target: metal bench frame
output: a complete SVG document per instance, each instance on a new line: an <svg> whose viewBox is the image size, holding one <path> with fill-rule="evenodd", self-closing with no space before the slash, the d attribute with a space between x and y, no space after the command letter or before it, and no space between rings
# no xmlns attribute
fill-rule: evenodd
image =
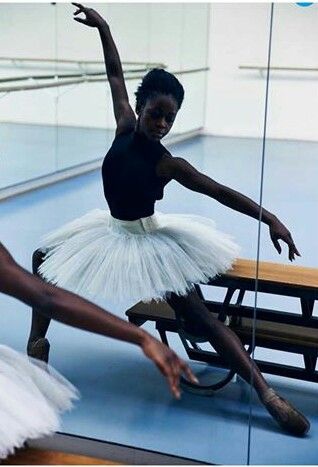
<svg viewBox="0 0 318 467"><path fill-rule="evenodd" d="M295 285L258 279L258 292L299 298L301 314L261 308L257 307L256 318L255 346L299 354L303 356L304 368L270 361L255 360L262 372L308 381L318 382L318 373L315 369L318 355L318 318L313 316L314 303L318 298L318 288ZM208 285L227 288L227 291L223 302L209 301L205 299L199 285L195 286L202 300L210 311L223 321L229 318L229 325L247 347L248 352L252 353L252 326L254 311L254 307L242 305L246 291L255 291L255 279L238 277L229 275L224 275L211 280ZM175 332L179 334L189 359L207 363L212 366L228 368L215 351L202 350L198 343L207 341L207 339L191 336L179 328L172 309L170 313L150 312L151 305L137 305L126 311L129 321L139 326L148 321L154 321L162 342L169 345L166 332ZM183 380L183 384L187 389L209 395L229 382L236 373L230 369L228 374L216 384L198 387ZM281 326L290 325L288 329L295 329L290 338L271 338L270 333L266 333L266 323L276 323ZM311 339L298 338L297 331L299 326L302 331L317 329L317 340L315 332L313 340L311 330ZM243 319L250 324L250 328L244 330L241 325ZM238 293L238 297L235 303L231 303L236 290ZM258 333L258 326L263 322L263 331Z"/></svg>

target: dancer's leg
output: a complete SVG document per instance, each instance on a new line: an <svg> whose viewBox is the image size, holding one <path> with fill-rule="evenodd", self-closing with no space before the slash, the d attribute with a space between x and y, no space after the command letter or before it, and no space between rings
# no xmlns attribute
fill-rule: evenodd
<svg viewBox="0 0 318 467"><path fill-rule="evenodd" d="M30 333L28 341L27 350L28 355L34 358L48 362L49 352L49 342L45 337L51 320L46 316L38 312L34 307L32 310L32 320ZM44 254L41 250L37 250L33 253L32 260L32 268L33 274L38 275L38 269L42 263L44 258Z"/></svg>
<svg viewBox="0 0 318 467"><path fill-rule="evenodd" d="M212 315L204 304L200 299L196 291L192 291L186 296L182 297L172 294L168 302L175 312L181 315L185 330L195 335L206 336L225 363L235 370L246 382L250 383L251 379L251 371L253 368L253 385L260 398L264 395L269 386L262 375L258 368L245 350L240 340L235 333Z"/></svg>
<svg viewBox="0 0 318 467"><path fill-rule="evenodd" d="M258 368L244 348L240 340L235 333L212 315L202 301L195 290L194 290L186 296L178 296L172 293L168 301L169 305L174 309L178 320L182 323L183 328L190 333L199 336L206 336L208 340L224 361L242 377L248 383L252 382L261 402L262 402L270 413L283 428L296 435L303 435L309 430L310 425L306 418L289 404L289 403L279 396L271 389Z"/></svg>

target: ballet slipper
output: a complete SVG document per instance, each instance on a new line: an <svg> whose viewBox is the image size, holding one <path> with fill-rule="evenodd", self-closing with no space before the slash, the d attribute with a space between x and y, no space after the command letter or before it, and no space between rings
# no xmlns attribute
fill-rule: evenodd
<svg viewBox="0 0 318 467"><path fill-rule="evenodd" d="M261 399L264 405L268 411L280 426L286 431L294 435L299 436L303 436L309 431L310 427L310 422L297 410L287 401L280 396L271 388L269 388L262 397Z"/></svg>

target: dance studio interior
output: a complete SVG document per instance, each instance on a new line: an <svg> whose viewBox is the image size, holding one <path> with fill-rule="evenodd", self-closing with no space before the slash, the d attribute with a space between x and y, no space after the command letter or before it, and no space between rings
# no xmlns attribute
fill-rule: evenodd
<svg viewBox="0 0 318 467"><path fill-rule="evenodd" d="M317 197L318 107L317 79L318 5L314 3L131 3L87 3L106 20L119 52L130 105L135 108L135 92L145 74L156 67L175 75L184 88L184 100L172 128L162 142L173 157L182 158L211 179L242 194L261 206L260 216L254 219L173 180L165 187L164 198L156 201L156 213L202 216L213 220L217 228L231 237L241 249L232 269L194 287L210 312L236 334L270 386L307 418L311 428L305 436L296 436L281 429L259 401L255 392L217 353L207 337L198 338L182 330L173 311L165 301L136 302L123 295L120 300L88 295L84 298L143 329L166 344L184 359L200 382L196 385L181 377L181 399L174 399L164 378L138 346L52 321L47 336L51 346L49 364L76 387L80 394L72 409L63 414L59 431L43 438L27 440L23 449L2 462L28 464L27 451L78 456L73 463L128 464L240 464L318 464L318 305ZM116 128L111 91L105 70L103 51L97 30L72 19L75 8L71 3L0 3L0 240L22 267L32 272L32 255L46 234L94 209L109 211L104 195L101 171L103 160L114 140ZM0 343L26 355L32 314L29 306L7 295L0 294ZM271 212L286 226L300 255L290 262L287 243L279 239L280 255L270 235L268 225L260 220L263 209ZM40 463L64 463L66 459L43 457Z"/></svg>

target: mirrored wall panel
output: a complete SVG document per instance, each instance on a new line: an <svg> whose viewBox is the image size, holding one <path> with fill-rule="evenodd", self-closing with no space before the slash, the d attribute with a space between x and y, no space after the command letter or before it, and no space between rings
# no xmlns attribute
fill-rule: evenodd
<svg viewBox="0 0 318 467"><path fill-rule="evenodd" d="M317 373L317 311L316 307L318 279L316 240L317 221L314 213L317 196L316 184L317 166L317 146L318 134L314 123L317 110L317 58L316 49L318 14L317 4L309 3L274 3L272 14L272 37L269 62L251 61L246 72L254 83L265 83L269 79L266 147L264 156L263 207L275 215L270 230L273 241L265 224L261 228L259 275L255 333L256 341L255 359L263 362L260 366L266 371L269 384L282 397L293 405L300 413L290 412L290 418L294 418L294 431L300 435L309 430L307 435L298 437L287 435L282 431L264 433L259 424L260 413L256 410L252 419L252 431L250 457L250 463L300 463L309 464L317 462L318 454L315 444ZM271 450L261 449L265 441ZM280 248L276 243L275 238L279 240Z"/></svg>
<svg viewBox="0 0 318 467"><path fill-rule="evenodd" d="M252 3L89 3L107 22L120 55L130 104L135 109L135 91L148 70L159 67L174 74L185 89L184 101L169 132L161 142L175 159L165 152L154 170L137 173L134 165L111 173L104 169L104 187L100 165L113 142L116 128L111 91L106 77L102 46L97 29L73 20L74 7L70 4L0 3L0 123L0 191L26 183L27 192L0 201L1 240L25 269L32 271L32 255L47 234L65 225L55 245L57 249L74 234L86 235L88 225L97 230L82 243L78 236L57 269L77 278L75 291L99 306L136 325L169 346L185 360L199 380L199 386L182 380L182 399L173 399L166 381L142 347L52 322L46 332L51 347L48 361L77 387L82 395L73 410L63 415L61 431L69 434L167 454L188 462L216 464L280 463L278 441L286 453L297 452L298 463L313 439L292 437L277 422L270 387L313 419L313 383L304 382L304 377L293 379L280 373L288 358L297 359L313 373L314 351L293 352L299 343L283 343L291 304L307 315L313 302L310 294L286 296L286 289L295 291L294 284L269 285L285 276L289 253L281 240L283 252L278 256L266 224L279 228L278 219L288 228L303 257L297 257L298 266L314 268L314 138L315 78L309 68L314 66L314 11L289 4ZM0 300L1 342L25 353L30 331L31 309L1 294ZM156 197L155 216L113 213L132 186L132 193ZM154 291L160 279L164 285L164 300L141 302L136 290L148 281ZM139 280L137 288L125 283L119 296L111 293L116 266L119 273ZM265 360L278 350L286 352L275 356L271 368L262 363L262 376L252 359ZM85 293L76 287L86 281L99 286L99 293ZM111 224L113 243L97 243ZM184 270L185 291L169 284L181 278ZM124 207L142 208L126 196ZM29 183L38 181L47 186L32 190ZM147 267L150 256L152 272L161 272L149 278ZM276 340L276 316L283 322ZM177 106L169 93L165 105ZM124 237L129 242L119 249L117 242ZM106 201L111 186L114 205ZM85 271L79 272L84 255L87 261ZM157 182L161 182L154 191L148 177ZM138 250L125 249L128 243L139 246ZM174 166L160 166L164 157ZM258 327L265 315L266 329ZM148 99L152 106L158 93ZM106 268L109 274L107 281L102 274ZM150 164L146 156L139 164Z"/></svg>

